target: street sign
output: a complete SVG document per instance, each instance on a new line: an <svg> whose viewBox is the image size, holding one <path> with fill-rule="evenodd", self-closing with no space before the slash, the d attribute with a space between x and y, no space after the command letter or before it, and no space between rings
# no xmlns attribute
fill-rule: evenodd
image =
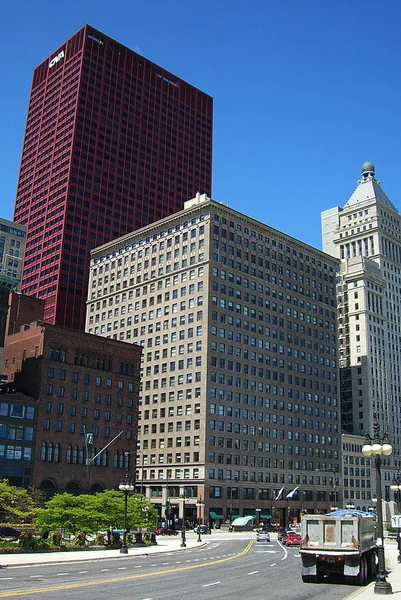
<svg viewBox="0 0 401 600"><path fill-rule="evenodd" d="M167 507L167 505L162 505L162 509L165 510Z"/></svg>
<svg viewBox="0 0 401 600"><path fill-rule="evenodd" d="M392 527L397 528L401 528L401 515L393 515L391 518Z"/></svg>

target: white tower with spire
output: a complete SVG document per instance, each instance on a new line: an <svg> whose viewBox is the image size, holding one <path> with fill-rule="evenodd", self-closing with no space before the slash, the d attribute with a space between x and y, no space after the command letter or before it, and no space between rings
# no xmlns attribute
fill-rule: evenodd
<svg viewBox="0 0 401 600"><path fill-rule="evenodd" d="M323 251L342 259L337 284L339 345L340 350L342 428L345 432L361 435L368 433L373 434L373 422L378 420L381 430L387 432L393 446L393 453L386 461L393 472L401 470L401 437L400 432L401 422L401 216L382 189L379 181L375 179L375 166L368 160L362 166L362 176L355 191L343 208L337 207L321 212Z"/></svg>

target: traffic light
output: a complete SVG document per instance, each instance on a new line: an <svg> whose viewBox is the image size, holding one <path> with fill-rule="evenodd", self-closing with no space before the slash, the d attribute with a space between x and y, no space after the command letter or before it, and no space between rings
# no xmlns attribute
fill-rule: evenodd
<svg viewBox="0 0 401 600"><path fill-rule="evenodd" d="M87 433L86 436L86 443L89 445L93 445L93 433Z"/></svg>

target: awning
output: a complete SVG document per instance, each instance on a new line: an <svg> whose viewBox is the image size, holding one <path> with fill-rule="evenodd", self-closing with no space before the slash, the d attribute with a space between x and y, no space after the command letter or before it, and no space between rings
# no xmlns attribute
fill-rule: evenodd
<svg viewBox="0 0 401 600"><path fill-rule="evenodd" d="M235 514L231 516L232 521L233 520L241 517L241 515L239 514Z"/></svg>
<svg viewBox="0 0 401 600"><path fill-rule="evenodd" d="M240 517L236 519L232 522L232 526L234 527L239 526L247 526L253 521L253 517L251 516L246 516L244 517Z"/></svg>
<svg viewBox="0 0 401 600"><path fill-rule="evenodd" d="M213 519L223 519L224 517L222 513L213 511L210 511L210 517Z"/></svg>
<svg viewBox="0 0 401 600"><path fill-rule="evenodd" d="M261 511L260 516L261 519L271 519L272 517L272 515L270 513Z"/></svg>

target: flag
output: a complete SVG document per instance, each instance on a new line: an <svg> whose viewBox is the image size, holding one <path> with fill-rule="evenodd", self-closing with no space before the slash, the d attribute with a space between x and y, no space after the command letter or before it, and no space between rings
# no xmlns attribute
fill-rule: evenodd
<svg viewBox="0 0 401 600"><path fill-rule="evenodd" d="M298 486L296 487L288 494L287 494L286 498L292 498L298 489L300 487Z"/></svg>
<svg viewBox="0 0 401 600"><path fill-rule="evenodd" d="M279 491L277 495L274 499L275 500L279 500L281 496L285 486L282 486L282 487Z"/></svg>

